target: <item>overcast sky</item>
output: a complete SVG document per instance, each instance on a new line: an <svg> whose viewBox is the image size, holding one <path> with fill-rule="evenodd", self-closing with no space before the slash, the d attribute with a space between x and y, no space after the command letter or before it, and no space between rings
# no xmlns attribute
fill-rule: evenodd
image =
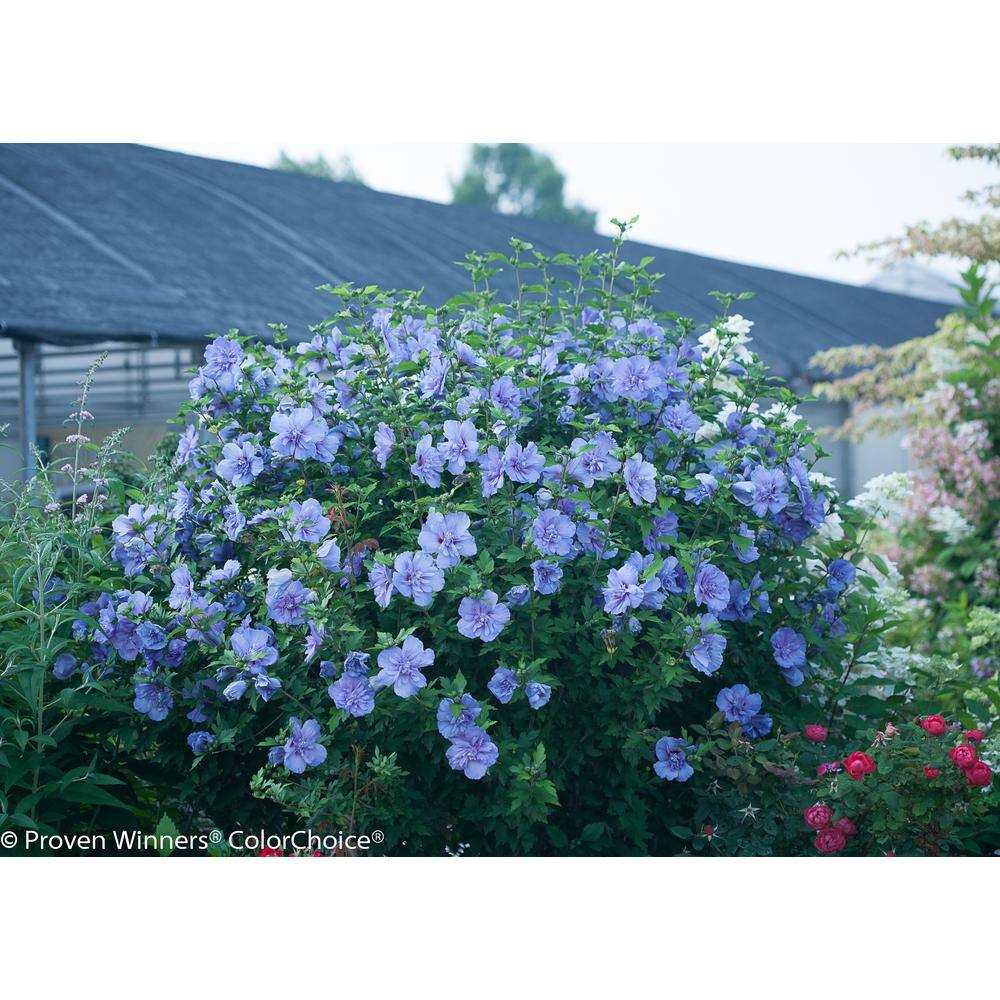
<svg viewBox="0 0 1000 1000"><path fill-rule="evenodd" d="M960 201L962 192L995 181L995 172L978 164L951 162L943 145L732 145L576 144L536 144L550 154L567 176L568 196L598 210L600 220L640 215L633 237L644 242L849 282L863 283L876 275L879 267L862 259L836 260L836 251L900 232L905 224L969 211ZM469 147L459 143L387 144L329 142L318 144L287 143L284 147L294 157L349 155L366 182L375 189L445 202L450 200L449 177L460 175ZM195 154L271 166L282 144L197 143L170 147Z"/></svg>

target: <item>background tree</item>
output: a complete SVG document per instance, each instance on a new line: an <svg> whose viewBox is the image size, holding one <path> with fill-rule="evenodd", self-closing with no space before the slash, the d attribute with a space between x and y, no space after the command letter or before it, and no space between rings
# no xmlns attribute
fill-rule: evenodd
<svg viewBox="0 0 1000 1000"><path fill-rule="evenodd" d="M941 257L971 262L987 267L987 276L995 277L995 268L1000 258L1000 188L1000 184L991 184L979 190L966 192L964 201L977 209L980 214L974 218L953 217L936 224L924 221L906 227L903 234L859 246L854 252L868 254L874 258L889 261L919 257ZM1000 144L952 146L947 152L955 161L976 160L1000 168Z"/></svg>
<svg viewBox="0 0 1000 1000"><path fill-rule="evenodd" d="M597 212L577 203L567 204L565 197L565 176L549 156L521 143L472 144L469 160L461 177L451 182L453 203L472 205L503 213L548 221L567 223L591 229L595 228Z"/></svg>
<svg viewBox="0 0 1000 1000"><path fill-rule="evenodd" d="M1000 529L1000 331L995 293L1000 267L1000 185L992 184L964 196L977 214L908 226L902 235L860 246L856 251L883 259L934 258L966 262L959 288L962 305L938 323L936 332L886 348L875 345L858 345L819 352L811 363L835 377L814 387L817 396L850 404L853 413L837 434L858 440L868 433L903 429L913 468L909 480L911 495L879 543L883 553L898 561L904 583L918 597L910 613L895 631L897 645L956 657L967 677L962 703L979 706L982 724L995 727L983 759L996 763L1000 742L1000 689L996 685L1000 661ZM948 152L954 160L975 159L1000 168L1000 145L954 146Z"/></svg>
<svg viewBox="0 0 1000 1000"><path fill-rule="evenodd" d="M995 324L995 291L1000 274L1000 184L990 184L979 190L966 192L963 201L979 210L975 217L954 216L936 224L922 221L906 227L903 234L860 245L852 253L888 263L902 259L927 258L963 262L967 266L959 290L963 305L932 334L885 348L867 344L818 352L811 363L837 377L834 382L817 384L816 393L830 400L854 403L854 413L837 434L859 440L872 430L885 431L912 427L924 420L928 411L915 403L936 385L941 375L941 351L961 350L972 327L984 334ZM1000 169L1000 144L952 146L947 154L956 161L978 160Z"/></svg>
<svg viewBox="0 0 1000 1000"><path fill-rule="evenodd" d="M331 163L320 153L311 159L305 158L297 160L282 150L272 168L339 182L352 183L364 186L365 182L356 169L350 157L345 154Z"/></svg>

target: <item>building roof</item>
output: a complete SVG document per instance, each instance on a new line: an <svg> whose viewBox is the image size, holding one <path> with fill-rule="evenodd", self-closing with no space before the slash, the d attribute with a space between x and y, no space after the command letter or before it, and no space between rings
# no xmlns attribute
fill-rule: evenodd
<svg viewBox="0 0 1000 1000"><path fill-rule="evenodd" d="M942 303L950 303L954 308L964 305L959 290L961 280L956 266L954 274L950 275L910 259L905 259L892 262L866 284L870 287Z"/></svg>
<svg viewBox="0 0 1000 1000"><path fill-rule="evenodd" d="M0 145L0 333L10 337L78 347L94 341L186 342L232 328L267 336L267 323L284 322L293 338L308 336L307 327L332 312L330 298L314 286L347 281L399 289L423 288L425 301L438 304L467 287L466 274L455 265L470 250L506 250L511 235L529 241L542 253L582 253L611 246L608 239L580 229L381 193L364 187L140 146L138 145ZM756 299L742 310L755 321L754 346L778 375L802 375L815 350L861 342L889 345L933 330L934 322L950 310L945 304L630 242L623 253L630 260L653 254L656 270L666 273L655 306L708 322L714 313L708 291L753 292Z"/></svg>

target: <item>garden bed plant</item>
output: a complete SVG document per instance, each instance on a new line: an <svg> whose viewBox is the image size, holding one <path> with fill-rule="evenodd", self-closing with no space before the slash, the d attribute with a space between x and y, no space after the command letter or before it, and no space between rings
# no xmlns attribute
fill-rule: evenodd
<svg viewBox="0 0 1000 1000"><path fill-rule="evenodd" d="M766 796L756 853L832 853L805 838L802 809L815 803L813 744L801 734L821 722L858 752L898 707L858 664L877 654L893 616L880 594L880 574L864 553L865 518L841 503L830 480L813 469L822 452L787 388L771 377L749 347L752 322L734 310L747 296L716 292L718 316L709 327L651 310L652 260L629 264L620 254L626 223L611 253L545 257L517 240L508 254L472 254L465 262L472 290L438 307L372 287L331 286L337 309L298 344L277 326L268 343L233 331L208 344L174 443L91 543L112 557L100 586L81 603L50 684L70 693L108 684L129 685L136 721L180 779L173 799L157 792L162 815L184 810L201 823L231 822L239 808L257 808L285 827L384 833L381 852L427 854L670 854L698 847L713 796L739 808L748 786ZM882 827L863 829L862 808L848 797L859 844L882 845ZM506 302L492 288L501 268L516 277L517 295Z"/></svg>

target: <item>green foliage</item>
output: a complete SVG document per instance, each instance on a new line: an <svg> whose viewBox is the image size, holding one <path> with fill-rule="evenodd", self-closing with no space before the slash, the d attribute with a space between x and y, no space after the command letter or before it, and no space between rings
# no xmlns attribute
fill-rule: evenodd
<svg viewBox="0 0 1000 1000"><path fill-rule="evenodd" d="M972 263L962 274L962 307L944 320L935 334L890 349L850 348L827 352L821 360L832 371L841 372L849 365L863 366L820 390L823 394L850 401L876 415L889 411L897 425L907 429L906 440L915 468L909 479L909 499L873 536L872 545L899 563L888 572L912 592L889 636L892 644L884 658L901 668L894 679L907 685L914 703L926 706L924 710L958 713L977 706L980 724L989 730L998 723L997 668L1000 663L1000 565L997 558L1000 535L1000 329L994 317L997 303L987 265ZM862 420L861 431L872 425Z"/></svg>
<svg viewBox="0 0 1000 1000"><path fill-rule="evenodd" d="M881 662L893 664L894 686L917 711L937 713L988 733L980 754L995 772L1000 762L996 731L1000 713L997 667L1000 663L1000 572L997 555L1000 538L1000 328L996 321L995 284L1000 257L997 186L967 194L967 200L983 208L981 216L910 226L903 236L860 248L892 257L930 256L967 261L958 286L963 305L944 320L934 334L890 348L850 347L825 352L815 360L840 378L818 389L822 395L852 403L856 415L845 432L858 438L870 429L903 428L915 468L910 503L882 526L872 543L900 562L896 580L913 590L891 632ZM919 756L923 745L917 730L916 740L893 739L877 788L889 788L881 798L866 803L883 844L900 840L906 853L989 852L998 849L1000 814L993 795L972 794L971 803L948 797L963 782L951 767L930 785L908 757ZM1000 148L996 144L952 148L955 160L974 159L997 165ZM864 797L862 791L838 780L835 790L852 803Z"/></svg>
<svg viewBox="0 0 1000 1000"><path fill-rule="evenodd" d="M133 772L122 764L145 740L129 703L127 685L96 676L89 684L53 685L52 663L70 647L70 625L85 594L102 579L107 553L99 535L106 522L103 491L120 433L101 447L82 441L70 446L72 491L63 502L56 498L56 475L46 466L28 484L1 484L0 504L6 512L0 534L0 829L15 827L53 833L72 825L84 831L99 819L109 827L130 821L142 808ZM87 479L95 484L96 495L81 497L77 486ZM96 364L86 378L78 406L82 411ZM79 417L68 422L78 435L85 429L85 421Z"/></svg>
<svg viewBox="0 0 1000 1000"><path fill-rule="evenodd" d="M313 158L295 159L282 149L272 168L342 183L349 183L365 186L365 182L356 169L350 157L345 155L332 162L328 161L324 155L318 154Z"/></svg>
<svg viewBox="0 0 1000 1000"><path fill-rule="evenodd" d="M0 823L55 831L138 827L163 834L211 827L381 834L378 851L393 854L812 854L801 814L821 792L859 827L847 853L986 852L995 841L991 793L961 789L952 773L928 790L915 779L916 749L941 756L912 725L913 715L941 712L960 726L991 728L1000 699L994 682L971 688L950 656L894 650L885 641L903 628L891 564L866 550L870 523L809 469L822 454L815 434L794 414L795 397L745 348L750 323L730 310L746 296L716 292L720 315L704 333L683 317L651 311L652 262L624 263L619 252L629 221L608 253L546 256L515 240L509 253L470 254L465 264L473 289L437 307L371 286L330 287L338 308L309 341L291 348L281 327L270 345L232 332L212 353L238 361L229 371L200 369L182 415L192 421L176 457L164 446L144 473L128 482L109 475L115 446L75 439L68 501L55 500L52 469L43 469L28 490L9 490L12 517L0 542L0 623L4 628L0 682ZM423 433L440 442L443 420L467 405L481 453L518 441L536 444L550 473L488 490L478 462L428 481L414 472L414 448ZM419 605L400 589L383 605L372 594L373 571L412 551L431 511L467 513L477 548L448 566L432 599ZM352 716L327 690L351 652L377 656L412 635L436 652L425 686L404 694L381 685L368 712ZM476 781L452 766L437 714L467 693L478 701L476 722L497 749L496 759ZM535 588L532 564L544 551L529 529L534 517L559 509L576 518L560 588L550 594ZM669 372L670 393L610 398L575 382L651 354ZM272 420L297 409L316 422L339 436L331 458L282 454ZM490 589L510 604L509 625L487 642L456 628L461 601ZM788 470L793 513L756 511L734 485L759 467ZM717 708L721 688L739 683L760 694L773 723L752 739ZM632 554L660 600L610 611L600 589ZM266 628L275 688L261 688L230 640L247 623ZM308 590L307 617L291 622L274 614L267 574L282 569ZM294 774L286 764L293 717L316 722L326 757ZM181 645L178 657L122 649L109 633L140 622ZM783 677L770 638L782 626L802 635L808 650L808 677ZM314 539L292 538L290 517L308 500L344 559L329 566ZM256 473L239 485L219 472L225 446L237 439L267 453ZM730 604L711 617L689 584L706 561L725 575ZM654 770L654 747L668 735L689 746L690 778L664 781ZM869 746L878 768L862 782L816 775L816 768ZM571 458L594 448L599 427L617 467L590 482L568 470ZM619 469L632 455L654 463L653 499L632 496ZM152 679L171 697L158 719L132 709L133 688ZM498 666L515 671L518 696L502 704L486 685ZM693 652L699 638L725 637L723 665L700 666ZM520 390L516 413L506 411L488 390L506 377ZM515 300L500 302L489 281L502 268L517 276ZM684 401L689 425L675 431L661 418L668 399ZM981 607L971 642L989 644L996 621ZM64 652L94 664L59 678L52 667ZM394 432L393 447L381 461L370 446L379 425ZM523 696L529 682L551 686L552 698L539 708ZM806 725L828 727L830 748L803 740ZM175 573L186 570L195 595L174 600ZM99 592L112 623L94 621ZM653 527L666 514L677 518L676 531ZM700 496L708 467L716 488ZM857 579L833 578L834 562ZM988 735L982 759L997 756Z"/></svg>
<svg viewBox="0 0 1000 1000"><path fill-rule="evenodd" d="M820 455L815 435L791 412L796 401L742 345L748 323L730 309L747 296L718 292L719 318L696 350L694 324L682 317L653 315L648 300L659 275L619 258L620 239L611 253L549 257L516 240L510 253L470 254L466 264L474 290L436 309L367 285L330 288L341 308L316 329L316 339L286 353L282 331L276 330L277 350L231 334L241 353L241 371L261 378L240 383L225 402L208 391L184 407L206 432L182 467L161 471L130 499L167 510L178 482L198 494L197 547L164 542L130 582L162 604L182 563L203 580L230 504L258 517L225 549L240 561L238 618L267 624L266 575L280 565L317 595L309 616L327 627L318 661L331 665L324 677L302 659L304 625L274 627L281 687L266 703L253 691L211 707L213 746L197 756L194 773L213 779L208 787L180 790L218 823L219 802L203 797L219 772L248 787L257 802L282 810L285 827L385 833L380 849L395 854L665 854L675 852L715 757L717 728L706 730L720 687L743 681L762 694L778 741L820 712L857 713L855 662L874 653L886 624L869 575L835 603L845 634L833 635L816 614L831 560L863 560L863 520L844 508L841 538L833 540L806 528L807 544L749 511L727 485L702 502L691 498L707 447L693 433L660 436L627 405L603 407L599 427L614 438L618 458L647 453L667 473L653 506L631 500L619 475L587 484L555 474L545 486L572 510L589 511L609 540L599 551L584 548L568 562L558 594L533 593L532 563L540 554L523 528L539 510L535 485L512 482L485 498L476 465L432 487L413 476L413 427L436 428L473 387L511 376L525 392L517 438L535 443L554 469L569 456L570 442L593 435L594 419L565 408L566 382L528 362L559 336L566 370L610 352L610 363L646 349L689 360L671 377L711 442L725 435L720 412L754 429L741 444L720 442L718 477L729 484L738 468L761 462L758 434L765 434L770 464ZM224 434L267 443L275 403L311 399L318 389L315 370L333 387L353 378L349 415L361 432L341 447L351 464L273 461L271 468L236 490L216 476ZM643 565L643 579L652 582L669 558L690 578L706 558L730 576L770 593L748 616L706 624L687 590L680 588L664 607L635 608L615 621L599 596L610 570L647 545L655 515L676 515L679 531ZM434 510L467 513L474 525L477 554L450 567L442 590L425 609L398 595L381 611L365 581L371 569L414 547L419 528ZM361 650L374 657L413 634L435 649L427 686L405 698L381 689L373 713L356 718L332 704L326 689L348 653ZM450 769L436 719L441 700L472 693L482 707L477 723L499 747L499 759L478 782ZM311 545L289 543L282 514L289 504L319 497L341 552L356 554L365 568L350 576L324 569ZM520 586L530 595L497 642L470 641L455 629L458 603L489 588L503 595ZM419 391L430 360L425 350L389 351L407 331L441 330L440 349L449 353L455 330L478 361L469 368L455 362L439 396ZM319 722L326 759L299 776L265 760L288 739L290 715ZM803 688L790 688L776 666L768 636L782 624L804 634L814 674ZM193 646L171 689L203 679L231 680L239 668L226 642ZM654 744L664 734L692 740L696 774L689 784L664 781L653 772ZM553 698L537 712L522 696L498 705L485 687L498 665L516 671L522 693L530 681L552 686ZM708 678L691 667L692 636L704 627L728 636L724 672ZM502 411L483 396L469 410L486 443L506 445ZM176 706L169 718L153 724L162 746L178 747L190 725ZM396 444L384 470L371 454L370 430L381 423L394 430ZM512 303L499 302L488 281L501 267L517 274L518 294ZM756 528L762 553L747 565L746 521ZM342 357L363 359L365 373L336 374ZM616 346L601 313L619 318L624 344ZM153 606L152 618L169 625L177 612ZM832 490L818 485L825 505L837 503ZM654 418L664 403L640 403ZM871 696L866 711L882 711L883 702Z"/></svg>
<svg viewBox="0 0 1000 1000"><path fill-rule="evenodd" d="M167 806L190 820L214 797L213 814L234 820L240 814L252 816L250 791L230 782L221 757L207 768L217 772L214 783L192 773L190 755L179 734L151 730L133 708L132 677L126 672L78 665L67 682L53 676L56 658L76 650L71 625L82 617L79 607L103 588L114 589L119 576L110 557L110 506L119 504L139 482L146 486L153 480L139 473L119 450L126 427L97 445L88 439L87 395L103 359L96 361L81 382L82 390L66 426L79 438L60 445L48 465L36 454L36 473L25 482L0 482L0 690L0 829L34 830L44 834L92 833L153 828Z"/></svg>
<svg viewBox="0 0 1000 1000"><path fill-rule="evenodd" d="M471 147L469 160L461 177L452 183L452 199L454 204L466 204L504 213L553 222L568 223L592 230L596 223L596 212L579 204L565 202L565 177L550 157L522 143L500 143L496 144L475 144Z"/></svg>
<svg viewBox="0 0 1000 1000"><path fill-rule="evenodd" d="M811 742L796 731L750 745L733 726L725 726L720 717L712 719L699 755L700 764L713 779L696 787L697 804L691 825L674 830L690 852L729 856L816 855L816 831L805 824L802 813L813 805L828 805L835 820L849 819L857 831L834 853L858 856L904 855L921 856L990 854L1000 848L1000 825L991 792L969 784L963 771L948 758L948 751L965 741L955 728L940 736L930 736L913 718L903 718L909 705L901 698L891 698L882 704L882 729L864 721L872 712L845 718L823 742ZM876 770L856 780L838 763L856 750L870 755ZM819 775L819 767L837 764L835 769ZM971 729L975 716L962 713Z"/></svg>

